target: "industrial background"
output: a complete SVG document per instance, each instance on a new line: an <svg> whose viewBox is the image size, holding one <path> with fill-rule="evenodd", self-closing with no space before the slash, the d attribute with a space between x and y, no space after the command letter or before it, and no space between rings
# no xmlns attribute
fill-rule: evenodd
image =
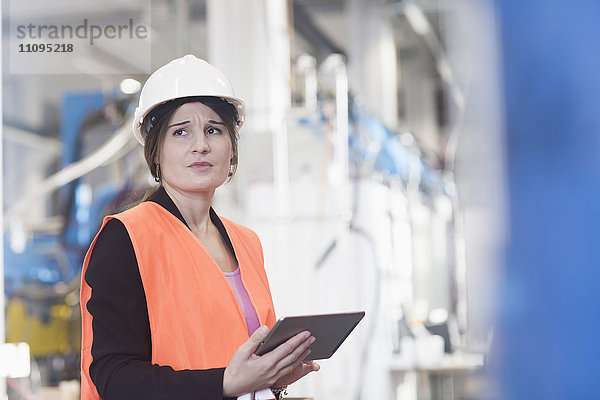
<svg viewBox="0 0 600 400"><path fill-rule="evenodd" d="M598 261L600 176L600 56L595 44L600 37L600 5L588 0L569 5L554 1L404 0L84 0L2 0L2 141L3 263L0 267L0 352L0 399L74 399L78 399L80 335L79 286L82 258L105 216L132 202L154 184L130 127L140 88L150 71L189 52L216 65L230 78L237 95L247 103L247 119L240 133L240 163L235 178L217 192L214 206L218 213L254 229L260 238L278 316L366 310L365 318L332 359L321 361L322 370L290 386L290 396L332 400L501 399L543 399L594 398L596 389L600 300L594 295L600 273ZM85 20L104 25L130 19L149 28L145 46L99 39L94 45L64 54L57 69L42 62L17 63L16 25L80 25Z"/></svg>

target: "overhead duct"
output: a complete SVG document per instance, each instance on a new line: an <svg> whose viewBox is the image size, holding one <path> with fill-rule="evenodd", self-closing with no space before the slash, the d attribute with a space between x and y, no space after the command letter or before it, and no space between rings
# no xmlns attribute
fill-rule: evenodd
<svg viewBox="0 0 600 400"><path fill-rule="evenodd" d="M342 54L346 59L346 52L339 47L317 26L309 12L307 11L305 6L294 0L293 5L293 15L294 27L297 33L301 35L312 46L315 51L315 55L318 61L319 62L323 61L327 56L333 53Z"/></svg>

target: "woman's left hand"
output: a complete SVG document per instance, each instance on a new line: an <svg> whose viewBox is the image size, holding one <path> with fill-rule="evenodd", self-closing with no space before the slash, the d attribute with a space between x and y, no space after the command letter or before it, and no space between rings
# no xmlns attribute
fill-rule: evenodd
<svg viewBox="0 0 600 400"><path fill-rule="evenodd" d="M277 388L289 385L295 382L311 372L320 370L320 365L313 361L305 361L298 363L290 373L278 379L272 388Z"/></svg>

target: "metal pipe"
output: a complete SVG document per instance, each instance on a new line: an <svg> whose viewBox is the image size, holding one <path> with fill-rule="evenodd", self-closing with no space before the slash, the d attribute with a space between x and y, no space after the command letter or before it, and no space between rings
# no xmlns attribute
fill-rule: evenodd
<svg viewBox="0 0 600 400"><path fill-rule="evenodd" d="M309 112L317 112L317 100L318 84L316 66L316 58L308 54L302 54L296 62L296 67L298 72L304 76L304 106Z"/></svg>
<svg viewBox="0 0 600 400"><path fill-rule="evenodd" d="M348 78L345 57L339 54L332 54L323 62L323 69L325 73L332 74L335 82L335 102L336 106L335 125L335 129L333 141L333 158L329 177L331 185L335 190L338 215L343 219L349 221L352 215L350 200L349 171L348 143L349 139L348 108Z"/></svg>
<svg viewBox="0 0 600 400"><path fill-rule="evenodd" d="M62 169L41 182L38 186L31 188L22 195L6 213L3 223L3 226L9 225L12 220L24 214L30 207L32 203L39 202L42 198L55 190L76 179L103 165L114 157L124 155L120 150L129 144L135 143L131 134L131 126L132 120L128 119L103 146L85 158Z"/></svg>

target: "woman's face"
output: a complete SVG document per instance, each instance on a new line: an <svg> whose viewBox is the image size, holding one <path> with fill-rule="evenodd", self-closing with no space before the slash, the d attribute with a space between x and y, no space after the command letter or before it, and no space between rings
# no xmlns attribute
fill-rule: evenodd
<svg viewBox="0 0 600 400"><path fill-rule="evenodd" d="M167 126L158 161L163 184L181 192L212 191L224 183L228 176L231 159L233 155L231 140L227 128L219 116L209 107L199 102L190 102L182 105L174 112Z"/></svg>

